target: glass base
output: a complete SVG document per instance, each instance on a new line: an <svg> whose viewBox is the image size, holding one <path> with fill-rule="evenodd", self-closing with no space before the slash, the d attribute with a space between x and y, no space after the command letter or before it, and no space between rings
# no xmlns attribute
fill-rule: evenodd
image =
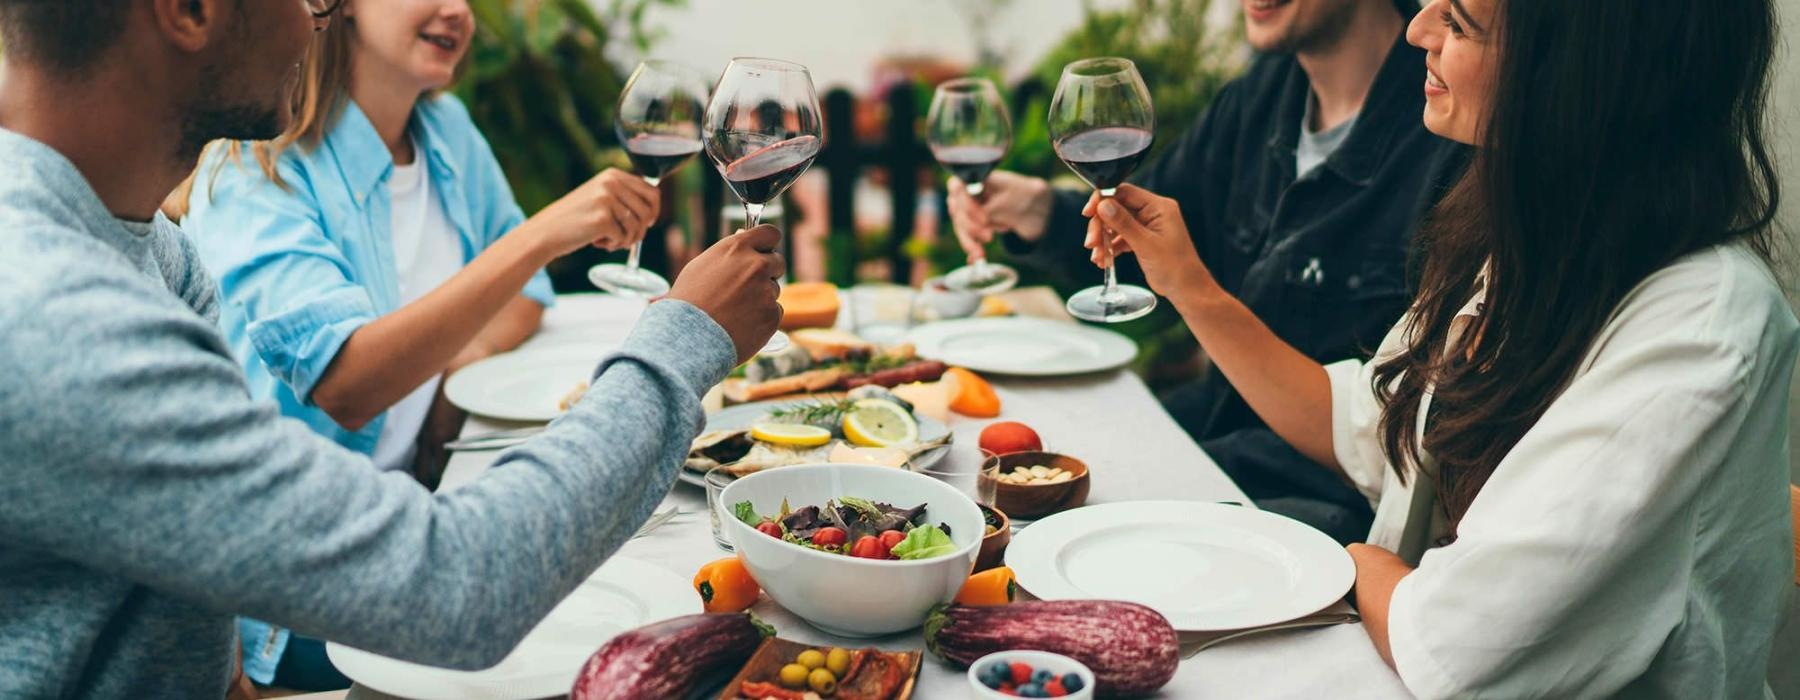
<svg viewBox="0 0 1800 700"><path fill-rule="evenodd" d="M1066 307L1070 314L1081 320L1102 323L1120 323L1137 319L1149 314L1157 305L1156 296L1148 290L1139 286L1119 284L1107 295L1104 287L1098 286L1082 290L1068 300Z"/></svg>
<svg viewBox="0 0 1800 700"><path fill-rule="evenodd" d="M619 296L646 298L664 295L670 291L670 283L658 274L641 268L631 268L624 264L608 263L592 267L588 272L589 281L600 289Z"/></svg>
<svg viewBox="0 0 1800 700"><path fill-rule="evenodd" d="M1003 264L989 263L967 265L951 271L944 277L944 285L954 291L973 293L983 295L990 295L1002 293L1013 288L1019 280L1019 274L1012 268Z"/></svg>
<svg viewBox="0 0 1800 700"><path fill-rule="evenodd" d="M789 336L784 332L780 331L776 331L759 352L759 354L766 354L778 352L787 349L790 344Z"/></svg>

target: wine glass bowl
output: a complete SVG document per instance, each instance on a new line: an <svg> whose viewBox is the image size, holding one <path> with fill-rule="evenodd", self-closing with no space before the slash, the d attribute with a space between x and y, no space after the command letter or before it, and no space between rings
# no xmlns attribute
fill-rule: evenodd
<svg viewBox="0 0 1800 700"><path fill-rule="evenodd" d="M704 75L693 69L674 62L651 60L642 63L634 70L621 94L614 121L615 132L633 167L654 188L665 177L681 167L701 151L701 121L709 95L709 85ZM603 264L589 269L589 280L603 290L623 296L652 297L668 293L671 284L662 276L640 268L642 240L632 245L626 264Z"/></svg>
<svg viewBox="0 0 1800 700"><path fill-rule="evenodd" d="M936 88L927 117L927 142L937 162L961 181L970 197L982 197L986 178L998 165L1011 144L1012 134L1010 116L998 90L991 81L979 78L963 78L944 82ZM945 277L945 285L953 290L983 294L996 294L1011 288L1018 280L1018 273L1008 266L988 263L982 255L972 258L971 264L951 271Z"/></svg>
<svg viewBox="0 0 1800 700"><path fill-rule="evenodd" d="M1144 159L1153 140L1155 121L1150 94L1134 64L1126 58L1089 58L1066 65L1049 108L1048 129L1056 154L1073 172L1105 197L1110 197ZM1077 318L1093 322L1118 323L1137 319L1151 312L1157 304L1155 295L1140 286L1117 284L1109 235L1102 235L1099 242L1108 260L1103 285L1080 291L1067 302L1068 311Z"/></svg>
<svg viewBox="0 0 1800 700"><path fill-rule="evenodd" d="M732 59L724 71L705 110L702 131L705 151L730 189L744 204L746 228L758 226L764 206L782 195L810 166L824 145L820 103L808 69L798 64L772 59L741 57ZM778 331L763 350L768 353L788 347L787 336Z"/></svg>

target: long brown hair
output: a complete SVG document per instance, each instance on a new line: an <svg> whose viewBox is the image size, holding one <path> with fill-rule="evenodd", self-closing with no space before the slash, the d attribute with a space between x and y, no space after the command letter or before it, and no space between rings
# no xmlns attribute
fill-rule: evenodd
<svg viewBox="0 0 1800 700"><path fill-rule="evenodd" d="M309 150L318 147L329 128L334 125L349 100L351 75L352 25L341 9L324 30L316 32L302 62L292 102L295 111L294 118L285 132L274 140L253 142L225 141L214 142L207 149L223 148L229 161L239 162L245 149L250 150L265 175L276 184L286 187L277 170L278 159L287 148L297 145ZM187 213L191 193L201 173L198 167L164 200L163 211L170 219L178 221ZM219 169L214 168L209 176L216 179ZM207 162L204 154L200 162Z"/></svg>
<svg viewBox="0 0 1800 700"><path fill-rule="evenodd" d="M1376 365L1374 383L1383 408L1380 430L1385 451L1402 480L1421 463L1421 448L1436 462L1439 498L1451 523L1457 523L1500 462L1561 394L1622 297L1647 276L1689 252L1743 238L1768 261L1779 187L1763 131L1775 23L1770 0L1498 0L1497 22L1485 31L1499 52L1496 87L1478 151L1463 179L1447 194L1420 233L1424 260L1405 351ZM1450 323L1472 294L1484 264L1489 271L1485 309L1464 334L1458 350L1446 352ZM1417 429L1421 399L1428 385L1436 385L1422 441Z"/></svg>

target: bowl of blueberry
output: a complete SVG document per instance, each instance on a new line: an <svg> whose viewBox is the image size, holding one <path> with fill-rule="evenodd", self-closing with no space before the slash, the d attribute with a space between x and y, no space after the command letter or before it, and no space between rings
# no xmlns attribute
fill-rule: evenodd
<svg viewBox="0 0 1800 700"><path fill-rule="evenodd" d="M968 673L974 698L993 699L1020 697L1089 699L1093 697L1094 675L1086 666L1072 658L1048 652L1014 650L993 653L983 657L970 666Z"/></svg>

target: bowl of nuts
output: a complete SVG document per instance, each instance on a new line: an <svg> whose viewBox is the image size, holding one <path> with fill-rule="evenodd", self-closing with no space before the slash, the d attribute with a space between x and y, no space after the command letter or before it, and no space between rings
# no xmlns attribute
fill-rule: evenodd
<svg viewBox="0 0 1800 700"><path fill-rule="evenodd" d="M993 488L993 506L1010 517L1034 519L1083 505L1088 495L1090 486L1088 466L1079 459L1056 453L1031 451L989 456L978 478L992 484L983 484L983 488Z"/></svg>

